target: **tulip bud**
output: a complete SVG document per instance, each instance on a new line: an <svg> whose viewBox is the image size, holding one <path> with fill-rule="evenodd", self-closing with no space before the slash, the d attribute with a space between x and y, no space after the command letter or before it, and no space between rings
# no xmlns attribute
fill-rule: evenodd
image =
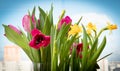
<svg viewBox="0 0 120 71"><path fill-rule="evenodd" d="M71 23L72 21L72 19L68 16L64 17L66 18L61 19L60 23L58 25L58 29L60 29L64 23L67 25Z"/></svg>
<svg viewBox="0 0 120 71"><path fill-rule="evenodd" d="M25 15L22 20L22 24L25 31L30 33L31 32L31 28L30 17L29 15ZM33 14L32 16L32 23L34 27L35 29L36 27L36 22Z"/></svg>
<svg viewBox="0 0 120 71"><path fill-rule="evenodd" d="M21 34L21 31L17 29L17 28L12 25L8 25L8 27L9 27L13 30L19 34Z"/></svg>

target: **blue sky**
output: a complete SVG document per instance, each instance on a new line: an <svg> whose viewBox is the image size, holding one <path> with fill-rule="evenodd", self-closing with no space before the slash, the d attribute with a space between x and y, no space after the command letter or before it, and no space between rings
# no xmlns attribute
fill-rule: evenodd
<svg viewBox="0 0 120 71"><path fill-rule="evenodd" d="M3 57L2 54L3 56L3 47L8 44L12 44L2 35L4 34L4 30L2 26L2 24L12 24L18 27L18 26L23 27L21 26L22 22L22 18L26 13L27 15L28 10L30 10L31 11L34 6L39 6L45 10L47 10L47 12L50 8L51 3L53 3L54 9L54 17L56 21L57 20L56 17L57 19L59 15L64 8L66 11L66 15L74 15L86 13L92 13L103 14L107 16L111 20L119 26L120 26L120 1L118 0L73 0L75 1L71 0L0 0L0 29L1 27L0 32L0 36L1 38L0 45L1 43L0 48L0 59L4 58ZM113 33L110 37L110 38L114 36L115 37L117 38L112 38L111 41L112 39L114 43L113 45L108 44L108 46L115 47L114 49L109 49L110 51L114 50L114 53L117 49L118 52L120 49L120 48L117 47L120 47L120 44L118 43L120 39L119 34L120 36L119 28L118 26L118 30L114 32ZM117 57L118 55L119 57L120 53L115 53ZM110 56L114 58L116 57L112 56ZM53 22L55 23L57 21ZM105 50L106 52L108 51L106 50ZM120 61L120 58L119 59Z"/></svg>

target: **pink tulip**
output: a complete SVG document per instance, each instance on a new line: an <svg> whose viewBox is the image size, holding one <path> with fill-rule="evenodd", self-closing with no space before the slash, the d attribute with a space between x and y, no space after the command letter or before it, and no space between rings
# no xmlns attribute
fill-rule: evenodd
<svg viewBox="0 0 120 71"><path fill-rule="evenodd" d="M19 34L21 34L21 31L17 29L17 28L12 25L8 25L8 27L9 27L13 30Z"/></svg>
<svg viewBox="0 0 120 71"><path fill-rule="evenodd" d="M31 32L32 36L32 40L30 41L29 46L30 46L36 49L40 49L39 48L48 46L50 43L50 36L47 36L41 33L42 32L37 29L33 29Z"/></svg>
<svg viewBox="0 0 120 71"><path fill-rule="evenodd" d="M31 31L31 30L30 17L29 15L25 15L22 20L22 23L24 30L30 33ZM36 22L33 14L32 17L32 22L35 29L36 27Z"/></svg>
<svg viewBox="0 0 120 71"><path fill-rule="evenodd" d="M64 17L66 18L61 19L61 20L58 26L58 29L60 29L64 23L67 25L71 23L72 21L72 19L68 16Z"/></svg>

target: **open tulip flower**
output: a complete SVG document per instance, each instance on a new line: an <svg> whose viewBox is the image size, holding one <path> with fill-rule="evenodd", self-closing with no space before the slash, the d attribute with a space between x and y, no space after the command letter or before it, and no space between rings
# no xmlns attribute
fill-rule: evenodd
<svg viewBox="0 0 120 71"><path fill-rule="evenodd" d="M32 36L32 39L29 44L31 47L38 49L41 47L45 47L49 45L50 41L50 36L46 36L43 34L37 29L33 29L31 32Z"/></svg>
<svg viewBox="0 0 120 71"><path fill-rule="evenodd" d="M104 31L109 30L113 30L117 29L117 25L111 24L110 23L106 26L100 29L102 30L98 31L97 30L96 25L90 22L88 25L81 24L82 16L80 19L77 23L73 24L70 16L65 16L64 18L65 13L65 9L60 16L59 20L58 20L57 24L54 24L53 21L53 9L52 5L50 11L46 13L42 8L38 7L38 8L40 12L38 20L35 15L35 6L32 12L32 15L30 12L29 15L25 15L22 20L22 24L24 31L18 29L12 25L3 25L5 30L5 37L7 37L7 39L14 43L23 49L23 50L33 63L35 67L34 66L34 71L41 71L41 66L43 67L43 71L95 71L99 68L98 61L108 56L112 54L111 53L104 56L103 57L103 58L99 58L99 57L104 49L107 42L106 39L106 35L104 38L100 37ZM41 65L37 66L38 64L36 63L40 63L44 65ZM97 41L99 41L100 38L102 41L101 43Z"/></svg>

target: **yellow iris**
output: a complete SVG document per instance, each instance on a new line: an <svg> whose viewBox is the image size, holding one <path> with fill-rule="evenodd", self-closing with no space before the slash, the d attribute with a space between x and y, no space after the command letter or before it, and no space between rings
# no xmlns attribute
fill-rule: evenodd
<svg viewBox="0 0 120 71"><path fill-rule="evenodd" d="M72 29L68 32L68 36L78 34L80 32L82 32L82 27L77 25L77 24L74 25L69 27Z"/></svg>
<svg viewBox="0 0 120 71"><path fill-rule="evenodd" d="M89 22L87 26L88 29L91 30L89 29L96 31L96 25L91 22Z"/></svg>
<svg viewBox="0 0 120 71"><path fill-rule="evenodd" d="M106 23L108 24L107 29L112 30L113 30L117 29L117 25L115 24L111 24L110 22Z"/></svg>

